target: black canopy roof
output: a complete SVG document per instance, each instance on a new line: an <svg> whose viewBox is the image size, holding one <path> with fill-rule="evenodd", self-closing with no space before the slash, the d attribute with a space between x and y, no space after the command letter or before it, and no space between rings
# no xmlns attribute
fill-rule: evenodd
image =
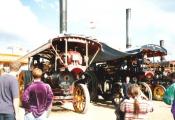
<svg viewBox="0 0 175 120"><path fill-rule="evenodd" d="M152 44L147 44L145 45L144 45L139 48L126 51L127 53L134 54L142 53L146 53L148 57L154 57L167 55L167 50L164 48L158 45Z"/></svg>
<svg viewBox="0 0 175 120"><path fill-rule="evenodd" d="M94 63L98 62L102 62L107 61L114 60L125 57L131 55L128 53L126 53L112 48L104 43L100 42L102 47L101 51L99 52L93 62Z"/></svg>

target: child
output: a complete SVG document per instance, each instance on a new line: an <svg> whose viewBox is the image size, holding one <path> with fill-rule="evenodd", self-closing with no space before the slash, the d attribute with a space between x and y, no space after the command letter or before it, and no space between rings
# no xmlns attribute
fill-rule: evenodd
<svg viewBox="0 0 175 120"><path fill-rule="evenodd" d="M140 88L137 84L131 84L129 87L127 92L128 94L129 99L125 99L120 105L120 110L125 113L124 118L124 120L147 120L148 118L148 113L153 111L153 107L150 103L149 101L145 100L142 98L142 94Z"/></svg>

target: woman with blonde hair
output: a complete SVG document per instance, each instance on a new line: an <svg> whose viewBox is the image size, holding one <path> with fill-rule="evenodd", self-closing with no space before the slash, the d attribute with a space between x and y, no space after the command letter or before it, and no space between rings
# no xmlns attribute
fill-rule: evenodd
<svg viewBox="0 0 175 120"><path fill-rule="evenodd" d="M148 113L153 111L153 106L149 103L151 102L142 98L142 93L139 86L136 84L131 84L128 89L127 94L128 92L129 99L125 99L120 105L120 110L124 112L125 114L124 119L127 120L148 120Z"/></svg>

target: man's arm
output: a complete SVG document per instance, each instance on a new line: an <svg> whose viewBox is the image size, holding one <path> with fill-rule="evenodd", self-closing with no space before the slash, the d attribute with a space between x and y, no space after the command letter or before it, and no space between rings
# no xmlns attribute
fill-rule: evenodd
<svg viewBox="0 0 175 120"><path fill-rule="evenodd" d="M24 91L22 97L22 104L25 109L25 111L31 112L28 110L30 110L29 97L30 90L30 86L28 86Z"/></svg>
<svg viewBox="0 0 175 120"><path fill-rule="evenodd" d="M19 98L14 98L13 100L13 104L15 112L15 116L16 120L19 120L20 117L19 112Z"/></svg>
<svg viewBox="0 0 175 120"><path fill-rule="evenodd" d="M49 117L52 107L53 93L51 88L50 85L47 85L47 91L48 93L47 98L47 102L46 106L47 104L46 108L47 114L47 119Z"/></svg>
<svg viewBox="0 0 175 120"><path fill-rule="evenodd" d="M15 113L15 116L16 120L19 120L20 116L19 115L19 90L18 92L19 88L18 90L19 86L18 88L18 82L16 78L12 77L11 78L11 85L10 83L11 89L11 91L12 95L11 93L12 97L13 101L12 101Z"/></svg>
<svg viewBox="0 0 175 120"><path fill-rule="evenodd" d="M47 87L48 92L47 90L48 93L47 98L47 108L45 109L51 109L52 105L53 93L51 88L49 84Z"/></svg>

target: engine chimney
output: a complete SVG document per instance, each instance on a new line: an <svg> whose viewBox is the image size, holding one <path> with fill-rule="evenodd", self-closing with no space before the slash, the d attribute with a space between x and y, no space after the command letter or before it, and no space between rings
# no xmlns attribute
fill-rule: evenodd
<svg viewBox="0 0 175 120"><path fill-rule="evenodd" d="M60 0L60 33L66 33L67 31L67 0Z"/></svg>
<svg viewBox="0 0 175 120"><path fill-rule="evenodd" d="M129 26L130 28L129 24L130 26L129 22L130 24L131 14L131 9L129 8L127 9L126 10L126 48L130 48L131 46L130 36L129 31Z"/></svg>
<svg viewBox="0 0 175 120"><path fill-rule="evenodd" d="M160 46L163 47L164 47L164 40L160 40ZM161 63L163 61L165 61L165 57L163 56L161 56L160 59Z"/></svg>

